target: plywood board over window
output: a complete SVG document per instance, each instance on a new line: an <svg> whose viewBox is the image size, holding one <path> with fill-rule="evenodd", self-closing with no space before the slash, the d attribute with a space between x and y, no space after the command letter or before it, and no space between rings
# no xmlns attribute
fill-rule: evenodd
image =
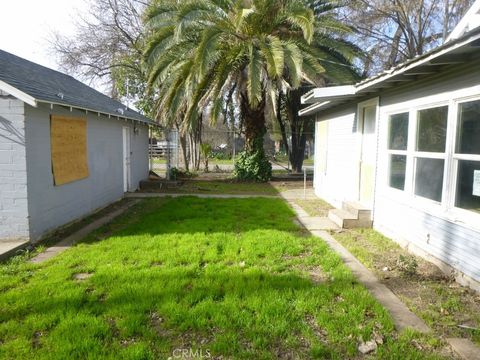
<svg viewBox="0 0 480 360"><path fill-rule="evenodd" d="M54 184L58 186L89 177L87 150L87 120L83 118L51 115L51 152Z"/></svg>

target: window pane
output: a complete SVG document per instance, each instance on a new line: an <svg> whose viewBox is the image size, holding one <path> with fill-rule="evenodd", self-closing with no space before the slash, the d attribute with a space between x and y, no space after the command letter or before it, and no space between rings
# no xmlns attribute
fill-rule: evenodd
<svg viewBox="0 0 480 360"><path fill-rule="evenodd" d="M389 149L394 150L407 150L408 137L408 133L409 113L403 113L401 114L397 114L390 116L389 144Z"/></svg>
<svg viewBox="0 0 480 360"><path fill-rule="evenodd" d="M480 212L480 161L465 161L461 160L458 162L457 185L455 206L461 208L477 212Z"/></svg>
<svg viewBox="0 0 480 360"><path fill-rule="evenodd" d="M418 112L417 145L417 151L432 152L445 152L446 135L448 112L448 106L447 106L422 110Z"/></svg>
<svg viewBox="0 0 480 360"><path fill-rule="evenodd" d="M415 188L415 194L441 203L444 171L444 159L417 158L416 163Z"/></svg>
<svg viewBox="0 0 480 360"><path fill-rule="evenodd" d="M480 101L474 101L470 102L459 104L459 121L457 135L457 139L456 152L463 154L480 154Z"/></svg>
<svg viewBox="0 0 480 360"><path fill-rule="evenodd" d="M400 190L404 190L405 186L406 162L406 156L402 155L390 155L390 178L389 183L390 187L395 188Z"/></svg>

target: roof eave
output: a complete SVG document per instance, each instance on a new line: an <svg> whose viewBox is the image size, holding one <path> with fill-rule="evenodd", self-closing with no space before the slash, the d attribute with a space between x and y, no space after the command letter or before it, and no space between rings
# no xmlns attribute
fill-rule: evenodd
<svg viewBox="0 0 480 360"><path fill-rule="evenodd" d="M21 91L9 84L1 80L0 81L0 90L1 90L9 94L33 107L37 107L38 105L38 100L26 93Z"/></svg>
<svg viewBox="0 0 480 360"><path fill-rule="evenodd" d="M324 108L332 102L330 101L326 101L324 102L314 103L307 107L299 111L299 115L300 117L309 116L314 114L320 110Z"/></svg>
<svg viewBox="0 0 480 360"><path fill-rule="evenodd" d="M36 99L36 103L42 103L50 105L54 105L68 107L76 109L93 113L102 114L112 117L120 119L124 119L128 120L141 122L147 124L153 125L157 124L150 120L137 119L127 115L119 113L111 112L107 112L93 109L81 106L58 102L53 102L49 100L44 100Z"/></svg>
<svg viewBox="0 0 480 360"><path fill-rule="evenodd" d="M413 75L417 75L418 69L425 66L444 64L446 59L451 63L455 63L455 59L448 60L451 53L458 49L480 40L480 29L476 29L471 32L466 34L462 37L440 47L431 52L408 61L384 72L351 86L354 90L345 90L344 94L338 89L343 87L321 88L315 89L306 94L308 97L302 97L302 103L305 104L319 103L324 104L331 104L338 100L346 100L365 95L380 88L385 83L406 80L412 80L415 78L407 79ZM309 106L298 113L304 115L312 113L313 106ZM326 106L316 108L317 112Z"/></svg>
<svg viewBox="0 0 480 360"><path fill-rule="evenodd" d="M330 87L316 88L301 97L301 104L310 104L330 100L337 98L342 98L355 95L356 90L354 85L346 85L342 86L336 86Z"/></svg>

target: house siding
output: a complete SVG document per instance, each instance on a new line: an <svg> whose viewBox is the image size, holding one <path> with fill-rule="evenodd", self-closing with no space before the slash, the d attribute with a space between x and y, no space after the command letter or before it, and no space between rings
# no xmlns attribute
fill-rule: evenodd
<svg viewBox="0 0 480 360"><path fill-rule="evenodd" d="M30 241L36 242L47 232L82 217L123 197L123 156L122 127L127 126L131 128L131 141L132 161L131 172L132 186L131 190L135 190L140 180L148 177L148 127L138 124L140 130L138 135L134 135L132 122L100 116L75 110L71 111L62 107L56 107L52 110L44 104L36 108L26 105L26 130L28 182L29 195L28 200L28 206L30 217ZM82 117L87 119L87 133L89 177L60 186L54 186L51 164L50 131L50 114Z"/></svg>
<svg viewBox="0 0 480 360"><path fill-rule="evenodd" d="M11 240L23 240L28 239L29 231L27 197L27 174L25 144L25 140L24 103L0 91L0 241Z"/></svg>
<svg viewBox="0 0 480 360"><path fill-rule="evenodd" d="M462 98L466 96L480 96L480 72L478 68L478 57L469 63L445 68L439 74L414 81L372 95L371 98L379 96L378 157L374 209L374 227L381 232L421 255L447 269L455 268L458 280L473 287L479 288L480 276L480 228L477 221L455 219L444 205L427 203L407 193L388 188L388 156L387 151L388 117L390 113L407 111L419 106L433 106L441 104L453 105L453 99ZM336 206L341 206L342 200L358 200L358 160L360 156L359 141L356 135L356 115L358 102L351 102L317 115L317 121L328 121L328 129L327 164L325 174L318 173L318 164L315 164L315 193ZM318 130L316 136L318 141Z"/></svg>
<svg viewBox="0 0 480 360"><path fill-rule="evenodd" d="M434 77L385 92L381 97L379 136L380 150L381 155L378 164L378 183L375 200L374 219L374 227L385 234L405 245L413 246L422 253L427 253L460 272L475 280L480 282L480 233L474 223L457 221L453 220L443 205L429 204L404 193L388 188L388 157L386 153L388 129L388 115L393 112L411 109L413 107L441 104L450 104L453 99L462 98L465 93L480 96L480 73L478 69L478 59L471 63L449 69ZM459 280L465 280L460 275Z"/></svg>
<svg viewBox="0 0 480 360"><path fill-rule="evenodd" d="M353 104L340 112L325 116L317 117L317 123L327 121L327 146L320 148L320 142L326 139L319 139L319 132L316 130L316 141L318 153L316 157L325 159L324 169L319 168L320 164L317 160L315 164L315 177L314 185L316 194L336 206L341 206L342 201L351 199L358 196L358 182L359 166L358 143L356 116L357 104ZM327 154L321 154L322 149Z"/></svg>

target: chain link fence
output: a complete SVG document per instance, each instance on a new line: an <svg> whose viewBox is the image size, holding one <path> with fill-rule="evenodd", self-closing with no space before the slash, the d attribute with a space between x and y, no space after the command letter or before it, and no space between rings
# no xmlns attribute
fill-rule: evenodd
<svg viewBox="0 0 480 360"><path fill-rule="evenodd" d="M180 169L185 167L179 133L175 130L151 134L149 144L150 169L162 176L168 177L172 168ZM211 153L209 157L217 162L219 168L224 171L233 170L233 165L237 156L244 149L245 143L244 136L236 131L224 129L216 129L208 128L202 130L201 138L203 143L207 143L211 145ZM283 154L284 149L281 145L281 133L273 131L269 131L265 137L264 144L265 152L274 165L287 170L290 169L287 156ZM313 140L307 141L305 154L307 158L313 156ZM313 137L313 133L306 136Z"/></svg>

